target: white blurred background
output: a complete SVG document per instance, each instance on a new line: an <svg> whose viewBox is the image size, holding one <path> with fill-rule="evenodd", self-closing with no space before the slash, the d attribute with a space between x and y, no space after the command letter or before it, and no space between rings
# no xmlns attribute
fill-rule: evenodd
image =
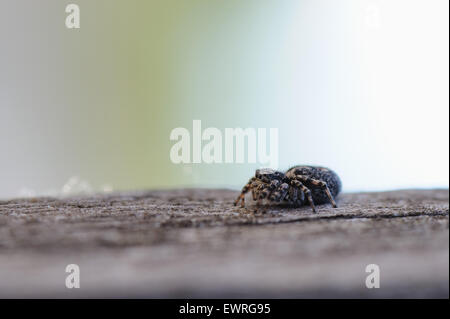
<svg viewBox="0 0 450 319"><path fill-rule="evenodd" d="M280 136L279 151L280 170L298 164L325 165L337 171L343 180L345 191L449 187L449 2L445 0L415 0L223 1L149 2L117 0L105 1L73 1L80 5L82 26L78 33L64 29L64 3L59 1L1 0L0 9L0 198L144 188L191 187L199 186L240 188L258 165L251 164L231 165L173 165L169 159L169 132L176 127L191 127L193 119L201 119L205 127L278 127Z"/></svg>

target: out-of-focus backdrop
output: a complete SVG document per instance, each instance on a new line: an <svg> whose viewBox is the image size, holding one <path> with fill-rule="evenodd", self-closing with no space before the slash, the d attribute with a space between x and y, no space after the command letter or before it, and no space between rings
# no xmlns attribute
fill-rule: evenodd
<svg viewBox="0 0 450 319"><path fill-rule="evenodd" d="M445 0L341 0L266 0L186 0L143 1L135 0L39 0L0 0L0 198L47 195L85 191L104 191L147 188L190 187L241 187L260 164L172 164L168 154L174 142L169 140L170 131L178 126L192 130L192 120L200 119L203 127L229 128L279 128L279 169L300 163L326 165L340 173L346 191L410 188L449 187L449 2ZM79 5L81 12L81 28L76 30L65 28L65 6L71 2Z"/></svg>

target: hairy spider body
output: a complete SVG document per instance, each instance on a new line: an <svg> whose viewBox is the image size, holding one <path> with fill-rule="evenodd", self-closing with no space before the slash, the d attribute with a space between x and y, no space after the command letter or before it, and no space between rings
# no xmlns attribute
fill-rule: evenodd
<svg viewBox="0 0 450 319"><path fill-rule="evenodd" d="M270 169L260 169L256 170L255 174L243 188L241 193L234 203L236 206L240 201L243 208L245 205L245 194L251 190L253 199L259 203L265 199L271 202L279 203L283 202L298 206L309 204L315 213L315 204L331 203L333 207L337 207L334 198L338 195L342 188L342 184L337 174L328 168L312 166L294 166L284 173Z"/></svg>

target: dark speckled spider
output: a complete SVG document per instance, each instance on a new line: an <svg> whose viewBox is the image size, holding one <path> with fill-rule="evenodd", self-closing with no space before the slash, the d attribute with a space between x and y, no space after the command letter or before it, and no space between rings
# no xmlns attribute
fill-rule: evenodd
<svg viewBox="0 0 450 319"><path fill-rule="evenodd" d="M308 202L315 213L315 204L321 204L330 201L333 207L337 207L334 198L338 195L341 190L342 186L340 179L337 174L328 168L311 166L296 166L291 168L285 173L269 169L260 169L256 170L255 174L243 188L241 193L234 203L236 206L241 200L241 206L245 207L245 194L251 190L253 198L259 205L262 200L266 199L272 202L286 202L300 207Z"/></svg>

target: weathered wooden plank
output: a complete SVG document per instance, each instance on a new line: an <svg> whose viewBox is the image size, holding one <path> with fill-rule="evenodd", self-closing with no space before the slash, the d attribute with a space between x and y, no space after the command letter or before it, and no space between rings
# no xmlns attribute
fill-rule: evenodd
<svg viewBox="0 0 450 319"><path fill-rule="evenodd" d="M339 208L333 209L328 205L318 206L318 214L313 214L309 208L270 207L255 212L254 205L242 210L231 205L238 192L224 190L191 190L133 192L75 198L41 198L0 201L0 296L83 297L436 297L448 297L449 281L449 190L410 190L389 192L344 194L339 199ZM65 266L72 263L79 264L81 271L81 289L67 289L65 285ZM379 289L367 289L365 267L369 264L380 265L381 280Z"/></svg>

